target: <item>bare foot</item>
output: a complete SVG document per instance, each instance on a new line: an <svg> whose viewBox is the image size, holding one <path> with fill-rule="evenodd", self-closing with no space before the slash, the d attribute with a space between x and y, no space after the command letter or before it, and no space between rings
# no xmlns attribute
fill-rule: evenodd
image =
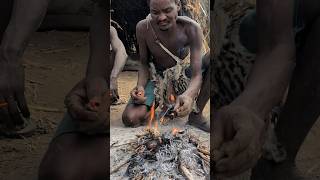
<svg viewBox="0 0 320 180"><path fill-rule="evenodd" d="M16 138L29 137L33 135L36 129L36 124L35 126L34 122L29 119L22 117L24 122L23 125L18 126L14 127L7 127L4 125L0 127L0 136L3 136L7 138Z"/></svg>
<svg viewBox="0 0 320 180"><path fill-rule="evenodd" d="M210 122L203 117L202 113L197 113L192 112L189 116L188 121L187 123L204 131L209 132L210 132Z"/></svg>

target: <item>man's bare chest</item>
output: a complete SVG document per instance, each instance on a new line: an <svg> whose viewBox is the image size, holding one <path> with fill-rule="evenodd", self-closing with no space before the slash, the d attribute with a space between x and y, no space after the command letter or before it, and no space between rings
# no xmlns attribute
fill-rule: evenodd
<svg viewBox="0 0 320 180"><path fill-rule="evenodd" d="M187 35L183 34L180 33L179 35L175 36L171 36L165 37L161 36L157 36L160 43L168 50L174 55L180 58L181 59L183 59L188 55L189 51L189 44ZM159 64L164 67L168 67L172 66L176 64L176 62L169 54L169 53L156 42L157 39L153 36L149 34L148 33L146 40L147 47L151 56L153 57L153 61L157 64Z"/></svg>

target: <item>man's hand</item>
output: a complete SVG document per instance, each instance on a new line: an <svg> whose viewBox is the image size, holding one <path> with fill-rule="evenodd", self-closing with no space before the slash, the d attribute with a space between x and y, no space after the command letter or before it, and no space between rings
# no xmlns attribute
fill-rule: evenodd
<svg viewBox="0 0 320 180"><path fill-rule="evenodd" d="M25 118L29 118L30 114L26 101L24 93L25 86L24 81L24 71L23 67L20 63L16 62L8 62L0 60L0 103L7 106L7 107L4 106L0 112L0 119L7 119L10 126L14 126L23 124L23 120L20 115L20 111Z"/></svg>
<svg viewBox="0 0 320 180"><path fill-rule="evenodd" d="M132 90L130 94L131 94L131 97L134 102L134 103L138 104L142 104L145 103L146 99L148 98L146 97L145 96L145 92L144 87L140 86L135 87L133 90Z"/></svg>
<svg viewBox="0 0 320 180"><path fill-rule="evenodd" d="M117 79L115 78L110 78L110 91L111 101L112 103L117 102L118 98L119 100L118 88Z"/></svg>
<svg viewBox="0 0 320 180"><path fill-rule="evenodd" d="M193 99L189 96L183 94L179 96L178 95L175 105L174 110L177 114L177 116L182 117L187 116L192 111L193 103L194 103Z"/></svg>
<svg viewBox="0 0 320 180"><path fill-rule="evenodd" d="M263 119L259 117L253 112L246 108L241 106L231 106L232 105L221 108L214 115L214 140L214 159L215 165L214 169L216 177L228 177L236 175L241 173L253 167L256 163L260 157L262 152L262 145L264 144L266 129L266 124Z"/></svg>
<svg viewBox="0 0 320 180"><path fill-rule="evenodd" d="M106 92L107 88L101 88L106 86L106 82L98 79L93 80L89 86L90 89L88 89L88 79L79 82L68 94L65 99L65 103L72 118L77 121L79 126L79 130L88 133L93 133L104 132L108 130L107 124L108 126L109 113L108 109L110 104L109 92Z"/></svg>

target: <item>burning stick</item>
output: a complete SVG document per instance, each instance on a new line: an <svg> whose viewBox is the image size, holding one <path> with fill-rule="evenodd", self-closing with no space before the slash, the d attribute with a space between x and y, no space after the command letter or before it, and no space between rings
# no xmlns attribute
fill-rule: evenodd
<svg viewBox="0 0 320 180"><path fill-rule="evenodd" d="M130 159L121 164L110 172L110 174L112 174L116 172L122 167L130 162Z"/></svg>
<svg viewBox="0 0 320 180"><path fill-rule="evenodd" d="M204 160L209 163L210 161L210 159L206 156L201 153L199 153L200 157Z"/></svg>
<svg viewBox="0 0 320 180"><path fill-rule="evenodd" d="M203 153L205 155L209 155L210 157L210 152L203 148L199 147L197 148L199 152Z"/></svg>
<svg viewBox="0 0 320 180"><path fill-rule="evenodd" d="M173 128L172 131L172 135L175 136L180 130L177 128Z"/></svg>
<svg viewBox="0 0 320 180"><path fill-rule="evenodd" d="M184 165L180 164L179 168L180 168L181 173L187 178L185 179L192 180L194 179L191 173Z"/></svg>
<svg viewBox="0 0 320 180"><path fill-rule="evenodd" d="M148 129L151 129L153 118L154 120L155 108L155 103L153 103L150 111L150 117L148 125Z"/></svg>
<svg viewBox="0 0 320 180"><path fill-rule="evenodd" d="M173 105L169 105L169 106L162 116L161 115L160 122L162 124L164 124L164 117L172 111L174 107Z"/></svg>

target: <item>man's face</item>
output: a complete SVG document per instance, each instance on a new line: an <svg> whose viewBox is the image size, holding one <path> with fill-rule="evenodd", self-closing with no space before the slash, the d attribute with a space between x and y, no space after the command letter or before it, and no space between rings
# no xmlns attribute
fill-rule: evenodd
<svg viewBox="0 0 320 180"><path fill-rule="evenodd" d="M160 30L166 31L167 30L175 23L176 23L176 19L178 15L178 11L180 10L179 4L178 6L175 2L175 0L150 0L150 11L152 19L152 21L155 21Z"/></svg>

